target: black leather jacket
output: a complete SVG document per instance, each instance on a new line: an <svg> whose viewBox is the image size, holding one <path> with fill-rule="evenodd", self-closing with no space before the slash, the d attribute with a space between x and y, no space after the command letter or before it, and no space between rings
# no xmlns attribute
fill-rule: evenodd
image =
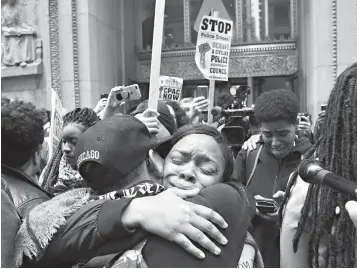
<svg viewBox="0 0 357 269"><path fill-rule="evenodd" d="M7 184L7 189L10 194L16 209L21 219L24 219L33 208L41 203L50 199L52 195L39 186L37 182L17 169L11 168L3 164L1 166L1 174L2 180L5 180Z"/></svg>

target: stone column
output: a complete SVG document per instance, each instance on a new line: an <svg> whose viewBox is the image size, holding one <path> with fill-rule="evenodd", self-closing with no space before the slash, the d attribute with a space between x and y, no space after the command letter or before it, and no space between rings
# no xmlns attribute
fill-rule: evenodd
<svg viewBox="0 0 357 269"><path fill-rule="evenodd" d="M243 11L244 13L243 6L243 0L235 0L235 10L236 30L235 28L236 34L236 42L241 43L243 42L244 33L243 26Z"/></svg>
<svg viewBox="0 0 357 269"><path fill-rule="evenodd" d="M246 23L245 27L247 28L247 37L246 37L248 42L252 40L252 24L251 7L251 0L246 0L246 5L245 9L246 15Z"/></svg>
<svg viewBox="0 0 357 269"><path fill-rule="evenodd" d="M269 32L269 5L268 0L264 0L264 12L265 28L265 40L269 40L270 39Z"/></svg>
<svg viewBox="0 0 357 269"><path fill-rule="evenodd" d="M72 13L72 0L59 0L58 3L58 25L59 33L58 31L59 38L58 42L59 50L60 76L60 88L62 103L64 107L70 110L74 109L76 105L76 101L75 90L74 66L73 43L73 36ZM73 15L77 16L76 14ZM79 106L78 100L77 101Z"/></svg>
<svg viewBox="0 0 357 269"><path fill-rule="evenodd" d="M336 76L357 59L357 51L356 47L357 41L357 35L353 34L357 32L357 22L356 18L357 10L357 0L344 1L330 0L300 0L300 19L301 31L299 35L302 39L300 44L301 66L300 78L301 82L300 85L304 90L307 107L307 111L311 113L315 120L320 109L320 105L326 103L334 84L334 77Z"/></svg>
<svg viewBox="0 0 357 269"><path fill-rule="evenodd" d="M192 42L191 39L191 33L190 16L190 0L181 0L183 1L184 13L184 42L188 44Z"/></svg>

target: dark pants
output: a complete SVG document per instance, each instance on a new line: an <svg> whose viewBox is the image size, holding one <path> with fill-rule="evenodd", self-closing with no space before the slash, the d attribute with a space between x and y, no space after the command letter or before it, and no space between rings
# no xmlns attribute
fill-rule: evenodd
<svg viewBox="0 0 357 269"><path fill-rule="evenodd" d="M261 253L263 260L265 268L280 268L280 232L278 227L276 223L269 221L257 217L252 221L253 227L253 231L252 235L256 242Z"/></svg>

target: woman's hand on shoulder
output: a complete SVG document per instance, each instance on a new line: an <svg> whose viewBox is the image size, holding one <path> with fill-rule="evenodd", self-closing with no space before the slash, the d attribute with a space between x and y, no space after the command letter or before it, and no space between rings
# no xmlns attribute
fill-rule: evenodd
<svg viewBox="0 0 357 269"><path fill-rule="evenodd" d="M261 136L261 134L255 134L257 135L253 135L243 144L242 148L243 150L247 150L249 149L251 151L256 149L257 148L257 144L260 140Z"/></svg>

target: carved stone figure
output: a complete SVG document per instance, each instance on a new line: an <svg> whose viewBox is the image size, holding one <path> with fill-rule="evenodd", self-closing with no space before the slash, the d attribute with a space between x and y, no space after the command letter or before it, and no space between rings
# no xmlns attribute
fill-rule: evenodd
<svg viewBox="0 0 357 269"><path fill-rule="evenodd" d="M27 64L36 60L36 33L35 28L29 25L24 19L24 11L20 3L15 0L2 0L1 19L2 40L1 63L6 66L15 66L19 65L25 68Z"/></svg>

